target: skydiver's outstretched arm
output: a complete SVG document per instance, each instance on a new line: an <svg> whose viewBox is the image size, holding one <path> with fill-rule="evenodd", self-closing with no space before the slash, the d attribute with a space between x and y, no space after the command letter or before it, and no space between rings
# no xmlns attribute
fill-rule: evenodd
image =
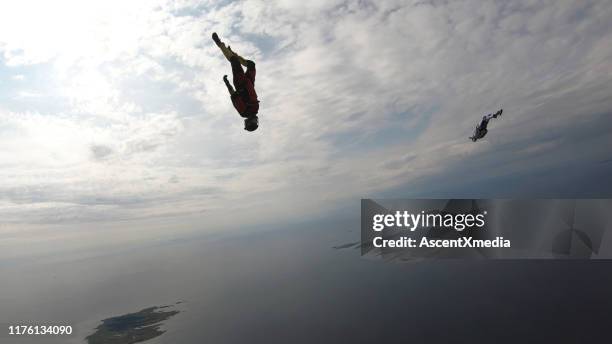
<svg viewBox="0 0 612 344"><path fill-rule="evenodd" d="M223 80L227 88L229 93L230 93L230 96L233 96L235 93L236 92L228 80L227 75L224 75Z"/></svg>

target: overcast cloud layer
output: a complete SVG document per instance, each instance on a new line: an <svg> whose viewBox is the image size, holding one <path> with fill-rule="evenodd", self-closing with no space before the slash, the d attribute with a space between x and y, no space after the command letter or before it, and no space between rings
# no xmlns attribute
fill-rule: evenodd
<svg viewBox="0 0 612 344"><path fill-rule="evenodd" d="M455 186L463 177L468 183L487 176L514 175L576 163L596 169L607 164L612 146L612 4L608 1L250 1L59 1L4 1L0 6L0 215L5 231L25 226L115 222L129 226L144 220L196 227L223 222L221 216L231 211L242 211L233 220L254 223L315 213L322 208L417 183L424 189L432 175ZM232 70L209 37L214 30L238 52L258 62L257 87L261 102L259 131L245 133L220 78ZM492 122L487 139L474 144L467 139L482 115L495 111L503 106L505 117ZM430 187L443 188L439 181Z"/></svg>

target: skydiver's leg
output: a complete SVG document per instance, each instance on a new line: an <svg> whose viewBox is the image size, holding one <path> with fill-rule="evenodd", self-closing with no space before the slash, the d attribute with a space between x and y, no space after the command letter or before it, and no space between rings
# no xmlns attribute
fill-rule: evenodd
<svg viewBox="0 0 612 344"><path fill-rule="evenodd" d="M480 126L482 128L487 128L487 126L489 122L492 118L497 118L498 114L499 113L494 113L496 114L490 114L483 116Z"/></svg>
<svg viewBox="0 0 612 344"><path fill-rule="evenodd" d="M232 67L233 81L234 86L236 90L240 89L243 83L246 76L244 71L239 60L238 56L235 55L231 56L230 61Z"/></svg>
<svg viewBox="0 0 612 344"><path fill-rule="evenodd" d="M247 68L245 73L247 78L250 79L254 86L255 82L256 70L254 62L250 60L246 60L247 65L246 66Z"/></svg>
<svg viewBox="0 0 612 344"><path fill-rule="evenodd" d="M231 57L235 55L234 54L222 41L218 46L228 61L230 61Z"/></svg>
<svg viewBox="0 0 612 344"><path fill-rule="evenodd" d="M216 32L212 34L212 38L216 45L219 47L223 54L227 59L227 60L231 62L231 58L234 54L231 48L227 47L224 42L221 41L218 36Z"/></svg>
<svg viewBox="0 0 612 344"><path fill-rule="evenodd" d="M226 46L225 43L221 41L216 33L213 33L212 37L215 42L215 43L220 49L224 55L227 59L227 60L231 62L231 57L235 55L238 59L241 65L248 67L248 60L245 59L239 55L234 52L231 48L231 46Z"/></svg>
<svg viewBox="0 0 612 344"><path fill-rule="evenodd" d="M238 58L241 65L247 67L249 67L249 60L247 60L236 53L231 49L231 46L227 46L229 47L227 48L232 54Z"/></svg>

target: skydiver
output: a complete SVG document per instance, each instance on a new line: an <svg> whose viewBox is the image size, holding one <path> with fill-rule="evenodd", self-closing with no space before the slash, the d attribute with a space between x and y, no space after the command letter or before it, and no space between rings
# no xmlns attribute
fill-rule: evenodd
<svg viewBox="0 0 612 344"><path fill-rule="evenodd" d="M248 131L255 131L258 127L258 117L259 103L254 86L256 72L255 63L251 60L247 60L235 53L230 46L226 46L219 38L217 33L212 33L212 39L221 50L223 54L231 64L233 77L233 88L228 80L227 75L224 75L223 80L229 92L233 105L237 111L244 120L244 129ZM243 69L242 66L246 67L246 73Z"/></svg>
<svg viewBox="0 0 612 344"><path fill-rule="evenodd" d="M492 118L496 118L501 116L504 109L500 109L499 111L494 114L490 114L483 116L483 117L479 125L476 126L474 134L470 139L475 143L478 139L482 139L488 132L487 127L489 122Z"/></svg>

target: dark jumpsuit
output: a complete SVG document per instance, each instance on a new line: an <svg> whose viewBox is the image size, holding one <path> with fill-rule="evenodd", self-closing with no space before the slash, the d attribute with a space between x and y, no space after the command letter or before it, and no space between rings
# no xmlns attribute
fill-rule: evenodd
<svg viewBox="0 0 612 344"><path fill-rule="evenodd" d="M256 73L255 63L251 61L247 61L247 68L246 73L243 69L237 56L232 56L230 60L232 68L233 78L233 84L236 92L231 97L233 105L238 112L243 117L250 117L258 114L259 104L254 86Z"/></svg>

